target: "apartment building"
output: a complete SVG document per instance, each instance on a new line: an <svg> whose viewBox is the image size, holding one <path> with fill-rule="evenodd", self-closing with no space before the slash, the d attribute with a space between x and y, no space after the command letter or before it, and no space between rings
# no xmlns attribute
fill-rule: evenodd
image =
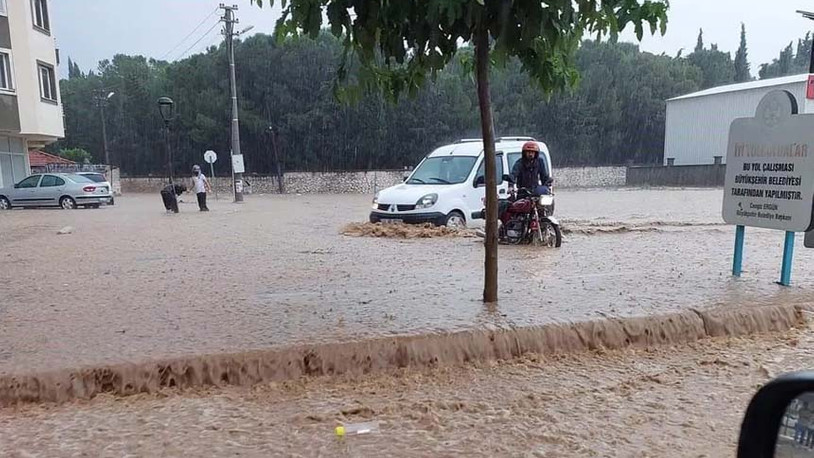
<svg viewBox="0 0 814 458"><path fill-rule="evenodd" d="M0 187L10 186L29 174L30 166L27 153L29 149L38 149L64 136L64 126L57 70L59 62L52 30L49 0L0 0Z"/></svg>

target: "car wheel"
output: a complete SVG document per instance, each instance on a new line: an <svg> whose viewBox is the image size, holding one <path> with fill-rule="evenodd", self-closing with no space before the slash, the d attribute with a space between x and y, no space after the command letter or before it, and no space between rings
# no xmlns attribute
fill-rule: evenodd
<svg viewBox="0 0 814 458"><path fill-rule="evenodd" d="M75 209L77 208L76 201L72 198L68 196L65 196L61 198L59 202L62 209L69 210Z"/></svg>
<svg viewBox="0 0 814 458"><path fill-rule="evenodd" d="M454 229L466 229L466 221L464 215L456 210L449 213L446 218L444 225L449 228Z"/></svg>
<svg viewBox="0 0 814 458"><path fill-rule="evenodd" d="M10 202L6 197L2 196L0 196L0 210L9 210L12 208Z"/></svg>

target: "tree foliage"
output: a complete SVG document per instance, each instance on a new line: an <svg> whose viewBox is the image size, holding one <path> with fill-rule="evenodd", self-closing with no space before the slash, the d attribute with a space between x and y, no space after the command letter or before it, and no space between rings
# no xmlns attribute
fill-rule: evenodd
<svg viewBox="0 0 814 458"><path fill-rule="evenodd" d="M811 34L807 33L804 39L798 40L795 53L793 46L793 42L791 42L782 50L777 58L773 59L771 63L761 65L759 71L759 75L761 79L804 73L808 73L810 54L813 40Z"/></svg>
<svg viewBox="0 0 814 458"><path fill-rule="evenodd" d="M735 55L734 66L734 82L746 82L752 79L750 72L750 65L748 61L748 53L747 46L745 25L742 22L741 27L740 43Z"/></svg>
<svg viewBox="0 0 814 458"><path fill-rule="evenodd" d="M277 42L267 35L256 35L236 45L241 124L241 140L249 171L264 174L275 171L269 126L277 128L283 169L312 171L399 168L416 164L432 148L465 137L478 136L479 128L475 83L467 70L473 50L466 48L411 98L402 98L394 105L373 94L363 95L357 104L342 104L333 97L335 70L342 58L342 45L333 35L322 33L317 40L295 38ZM686 60L640 52L634 44L584 41L573 58L582 80L575 90L546 97L534 86L516 58L493 70L491 86L497 135L531 135L548 142L558 166L661 162L664 133L664 99L700 89L701 71ZM171 64L153 61L137 56L117 56L101 65L104 70L61 81L66 123L66 138L51 148L82 147L92 154L95 162L103 159L100 116L93 96L101 89L117 92L106 108L110 159L130 175L164 174L165 163L161 120L155 100L167 94L175 100L177 116L171 127L176 173L184 173L211 148L222 158L229 153L229 100L226 56L223 48L212 48L204 53ZM229 173L219 160L215 172Z"/></svg>
<svg viewBox="0 0 814 458"><path fill-rule="evenodd" d="M81 148L66 148L59 151L59 156L74 162L79 163L84 163L89 162L92 158L89 152Z"/></svg>

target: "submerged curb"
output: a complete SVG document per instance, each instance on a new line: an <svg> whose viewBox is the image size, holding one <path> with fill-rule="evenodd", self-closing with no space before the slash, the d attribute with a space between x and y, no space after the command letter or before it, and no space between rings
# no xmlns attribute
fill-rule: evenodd
<svg viewBox="0 0 814 458"><path fill-rule="evenodd" d="M296 346L264 351L182 357L139 363L130 363L28 374L0 376L0 407L24 403L59 402L90 398L103 393L123 396L156 391L165 388L183 388L230 385L251 385L264 382L290 380L305 376L336 375L359 375L405 367L430 367L512 358L528 353L553 354L573 353L601 349L642 348L692 342L708 337L739 336L788 330L805 322L803 310L810 310L807 306L793 305L729 307L688 311L645 317L619 318L498 330L472 330L448 333L373 339L355 342Z"/></svg>

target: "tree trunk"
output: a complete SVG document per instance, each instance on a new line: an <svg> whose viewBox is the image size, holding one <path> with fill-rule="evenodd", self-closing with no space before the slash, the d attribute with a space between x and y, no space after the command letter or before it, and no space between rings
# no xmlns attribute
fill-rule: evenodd
<svg viewBox="0 0 814 458"><path fill-rule="evenodd" d="M279 145L278 140L278 135L276 130L273 130L271 136L272 144L272 148L274 156L274 160L276 165L276 173L278 184L278 188L279 194L284 194L285 192L282 169L279 157L279 153L278 149Z"/></svg>
<svg viewBox="0 0 814 458"><path fill-rule="evenodd" d="M483 25L477 33L475 45L477 90L478 94L484 150L486 211L485 256L484 289L484 302L489 303L497 302L498 281L497 206L497 197L495 153L495 143L491 104L488 78L489 64L489 48L488 31Z"/></svg>

